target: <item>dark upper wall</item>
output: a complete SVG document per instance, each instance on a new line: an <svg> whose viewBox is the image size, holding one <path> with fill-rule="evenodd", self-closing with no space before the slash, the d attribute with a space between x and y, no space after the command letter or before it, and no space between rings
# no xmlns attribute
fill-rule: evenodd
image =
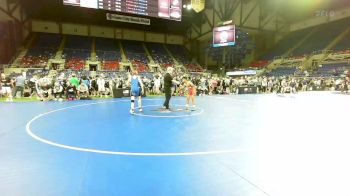
<svg viewBox="0 0 350 196"><path fill-rule="evenodd" d="M61 22L68 22L84 24L96 24L104 26L119 27L142 30L156 32L168 33L177 34L184 34L188 28L190 24L190 18L183 17L181 22L174 21L161 19L150 17L151 21L151 25L141 25L109 21L106 20L106 13L112 13L104 10L89 9L71 6L63 5L63 0L23 0L22 4L30 18L46 20ZM137 16L140 17L145 17L143 16Z"/></svg>

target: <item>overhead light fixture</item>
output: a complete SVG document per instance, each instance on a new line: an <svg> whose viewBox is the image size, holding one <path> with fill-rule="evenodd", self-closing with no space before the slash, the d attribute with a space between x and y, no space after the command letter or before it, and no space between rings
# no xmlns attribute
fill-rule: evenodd
<svg viewBox="0 0 350 196"><path fill-rule="evenodd" d="M191 10L192 9L192 5L190 4L188 5L187 6L187 10Z"/></svg>
<svg viewBox="0 0 350 196"><path fill-rule="evenodd" d="M187 5L185 4L184 3L183 8L187 8Z"/></svg>

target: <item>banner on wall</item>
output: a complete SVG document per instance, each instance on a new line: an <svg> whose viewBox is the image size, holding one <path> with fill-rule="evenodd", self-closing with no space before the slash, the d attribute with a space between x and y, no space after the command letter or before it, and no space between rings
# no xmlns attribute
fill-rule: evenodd
<svg viewBox="0 0 350 196"><path fill-rule="evenodd" d="M203 9L204 11L205 5L205 0L191 0L191 5L193 10L198 13L202 11Z"/></svg>
<svg viewBox="0 0 350 196"><path fill-rule="evenodd" d="M127 16L117 14L113 14L107 13L106 16L107 20L122 22L138 24L146 25L150 25L150 19L137 17Z"/></svg>
<svg viewBox="0 0 350 196"><path fill-rule="evenodd" d="M226 72L226 75L229 76L239 76L252 75L256 75L257 73L257 71L255 70L245 70L243 71L236 71Z"/></svg>

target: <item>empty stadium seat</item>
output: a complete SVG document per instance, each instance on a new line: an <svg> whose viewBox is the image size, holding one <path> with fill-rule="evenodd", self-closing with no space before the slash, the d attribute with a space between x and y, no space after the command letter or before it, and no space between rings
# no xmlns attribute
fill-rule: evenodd
<svg viewBox="0 0 350 196"><path fill-rule="evenodd" d="M24 67L45 67L49 59L54 57L60 44L61 40L61 36L57 34L39 33L37 33L35 39L25 55L21 60L21 65Z"/></svg>
<svg viewBox="0 0 350 196"><path fill-rule="evenodd" d="M174 63L173 60L169 55L165 49L163 45L164 44L154 43L147 43L146 45L152 57L155 62L161 65L164 64L172 64Z"/></svg>
<svg viewBox="0 0 350 196"><path fill-rule="evenodd" d="M85 60L87 60L91 55L92 38L88 37L80 36L75 36L71 35L73 36L67 36L66 41L65 47L63 53L66 60L66 63L65 68L67 69L80 70L84 68L85 66Z"/></svg>
<svg viewBox="0 0 350 196"><path fill-rule="evenodd" d="M258 60L260 61L255 61L250 64L250 68L251 67L261 68L266 66L272 61L266 60Z"/></svg>
<svg viewBox="0 0 350 196"><path fill-rule="evenodd" d="M103 38L96 38L95 41L96 54L99 60L110 61L116 61L120 62L121 60L121 52L119 47L117 41L113 39Z"/></svg>
<svg viewBox="0 0 350 196"><path fill-rule="evenodd" d="M285 76L291 76L295 74L297 70L297 68L295 67L280 67L276 68L272 70L268 73L267 72L267 76L272 76L276 77Z"/></svg>
<svg viewBox="0 0 350 196"><path fill-rule="evenodd" d="M203 70L203 68L198 64L186 64L185 66L188 71L191 72L202 72Z"/></svg>
<svg viewBox="0 0 350 196"><path fill-rule="evenodd" d="M313 76L321 76L325 77L330 76L340 76L346 73L350 68L350 62L331 62L323 64L318 68L318 69L313 72Z"/></svg>
<svg viewBox="0 0 350 196"><path fill-rule="evenodd" d="M118 61L103 61L102 64L102 70L111 71L118 71L120 67L120 65Z"/></svg>
<svg viewBox="0 0 350 196"><path fill-rule="evenodd" d="M136 70L140 73L149 71L149 69L147 65L148 64L146 64L141 61L134 60L133 62L132 60L132 65L135 70Z"/></svg>
<svg viewBox="0 0 350 196"><path fill-rule="evenodd" d="M67 60L65 65L65 69L77 70L81 70L84 69L85 65L85 61L81 59L72 58L68 60Z"/></svg>
<svg viewBox="0 0 350 196"><path fill-rule="evenodd" d="M186 48L183 46L181 45L169 44L165 47L167 47L174 57L179 63L186 64L190 64L191 62L191 58Z"/></svg>
<svg viewBox="0 0 350 196"><path fill-rule="evenodd" d="M148 60L145 52L141 42L133 41L123 41L123 46L125 50L126 56L130 61L140 61L146 64L148 63Z"/></svg>

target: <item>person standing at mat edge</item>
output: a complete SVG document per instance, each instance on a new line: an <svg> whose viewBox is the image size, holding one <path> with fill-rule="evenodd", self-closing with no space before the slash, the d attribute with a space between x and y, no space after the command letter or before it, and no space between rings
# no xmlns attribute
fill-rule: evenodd
<svg viewBox="0 0 350 196"><path fill-rule="evenodd" d="M140 78L137 71L133 71L133 73L130 79L131 87L131 106L130 113L133 114L135 113L135 97L138 97L138 104L139 112L142 112L142 92L144 92L144 86L141 79Z"/></svg>
<svg viewBox="0 0 350 196"><path fill-rule="evenodd" d="M168 67L167 70L167 72L164 77L164 85L165 101L163 105L163 106L166 110L170 110L169 105L169 104L171 97L172 92L171 88L173 84L173 83L178 84L178 82L173 80L172 75L174 71L175 70L171 67Z"/></svg>
<svg viewBox="0 0 350 196"><path fill-rule="evenodd" d="M13 80L9 77L8 76L6 77L4 73L1 73L0 82L0 95L3 94L6 98L6 102L13 102L12 96Z"/></svg>

